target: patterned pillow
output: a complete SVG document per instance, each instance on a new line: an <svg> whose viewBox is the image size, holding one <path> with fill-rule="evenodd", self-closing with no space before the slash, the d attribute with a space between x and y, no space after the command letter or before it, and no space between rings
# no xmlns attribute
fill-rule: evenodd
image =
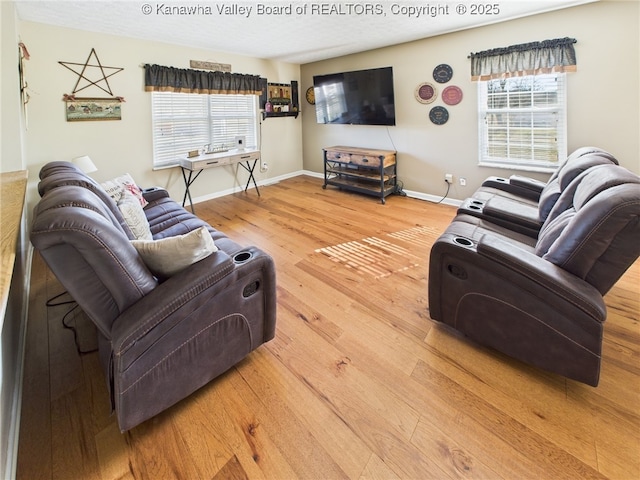
<svg viewBox="0 0 640 480"><path fill-rule="evenodd" d="M107 193L107 194L113 198L116 203L118 203L125 189L131 192L138 200L143 208L149 203L144 198L141 190L130 175L127 173L116 178L101 183L101 185Z"/></svg>
<svg viewBox="0 0 640 480"><path fill-rule="evenodd" d="M151 272L158 278L167 278L186 268L190 265L207 257L218 250L207 228L203 226L186 234L154 240L132 240L131 242L136 249Z"/></svg>
<svg viewBox="0 0 640 480"><path fill-rule="evenodd" d="M124 188L119 200L117 201L117 205L125 221L129 227L135 239L146 240L151 240L153 239L148 220L140 203L138 198L129 190Z"/></svg>

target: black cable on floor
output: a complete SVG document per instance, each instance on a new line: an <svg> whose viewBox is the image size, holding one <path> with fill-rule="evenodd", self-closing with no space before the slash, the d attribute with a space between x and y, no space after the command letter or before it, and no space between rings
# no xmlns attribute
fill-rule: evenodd
<svg viewBox="0 0 640 480"><path fill-rule="evenodd" d="M76 348L76 350L79 355L83 355L95 352L98 350L97 348L88 350L82 350L79 344L78 339L77 329L73 326L67 323L67 318L75 309L79 307L76 301L72 299L70 300L55 302L60 298L69 293L65 291L60 294L54 296L48 300L47 299L46 306L49 307L54 307L64 305L73 304L73 306L63 315L62 320L62 324L64 328L72 331L74 336L74 341Z"/></svg>

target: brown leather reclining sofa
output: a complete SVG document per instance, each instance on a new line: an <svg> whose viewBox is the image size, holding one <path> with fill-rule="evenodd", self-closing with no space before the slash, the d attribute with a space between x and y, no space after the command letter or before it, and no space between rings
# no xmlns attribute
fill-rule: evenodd
<svg viewBox="0 0 640 480"><path fill-rule="evenodd" d="M599 384L603 331L607 313L603 297L638 257L640 249L640 177L619 166L611 155L598 149L577 150L546 185L515 179L489 179L471 198L464 202L448 228L435 243L430 254L429 291L430 318L448 325L474 340L527 363L593 386Z"/></svg>
<svg viewBox="0 0 640 480"><path fill-rule="evenodd" d="M52 162L41 169L39 189L42 198L35 208L30 239L57 278L97 327L100 358L106 377L112 405L121 431L128 430L173 405L230 368L259 346L275 337L276 297L275 269L272 257L255 247L242 247L171 200L165 190L157 188L142 192L148 203L144 209L154 240L182 235L204 226L212 237L218 250L167 278L159 278L152 273L132 244L133 235L115 202L102 187L69 162Z"/></svg>

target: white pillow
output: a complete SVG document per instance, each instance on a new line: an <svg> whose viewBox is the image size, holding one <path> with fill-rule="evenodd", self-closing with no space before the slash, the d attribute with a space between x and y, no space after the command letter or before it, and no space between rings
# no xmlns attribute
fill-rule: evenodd
<svg viewBox="0 0 640 480"><path fill-rule="evenodd" d="M147 240L151 240L153 239L148 220L140 203L136 196L128 190L124 188L122 195L117 203L117 205L132 233L136 239Z"/></svg>
<svg viewBox="0 0 640 480"><path fill-rule="evenodd" d="M132 240L131 242L136 249L151 272L156 276L162 278L167 278L196 262L202 260L218 250L207 228L203 226L186 234L155 240Z"/></svg>
<svg viewBox="0 0 640 480"><path fill-rule="evenodd" d="M107 194L113 198L116 203L119 201L125 189L131 192L139 201L142 207L145 207L148 203L144 198L141 190L130 175L127 173L116 178L101 183L101 185L107 193Z"/></svg>

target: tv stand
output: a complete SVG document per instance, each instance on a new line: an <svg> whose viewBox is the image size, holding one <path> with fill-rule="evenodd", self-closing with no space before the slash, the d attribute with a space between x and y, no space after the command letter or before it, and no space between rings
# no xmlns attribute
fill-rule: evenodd
<svg viewBox="0 0 640 480"><path fill-rule="evenodd" d="M324 189L329 185L336 186L343 189L379 197L383 205L385 202L385 197L397 191L397 170L396 151L368 149L344 146L324 147Z"/></svg>

